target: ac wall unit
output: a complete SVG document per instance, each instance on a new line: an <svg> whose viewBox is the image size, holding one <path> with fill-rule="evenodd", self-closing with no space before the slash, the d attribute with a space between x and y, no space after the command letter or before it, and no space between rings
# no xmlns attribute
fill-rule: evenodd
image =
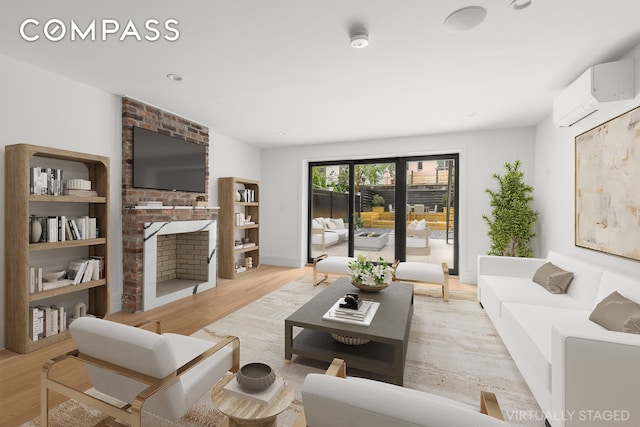
<svg viewBox="0 0 640 427"><path fill-rule="evenodd" d="M599 64L592 66L555 98L553 106L553 120L556 127L566 127L571 126L590 115L607 107L606 103L635 98L634 77L634 59L629 59Z"/></svg>

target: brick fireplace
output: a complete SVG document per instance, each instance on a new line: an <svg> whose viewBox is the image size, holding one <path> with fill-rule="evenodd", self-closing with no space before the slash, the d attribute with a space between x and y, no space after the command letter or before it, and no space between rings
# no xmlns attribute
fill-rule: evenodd
<svg viewBox="0 0 640 427"><path fill-rule="evenodd" d="M131 312L142 311L203 290L216 285L216 263L215 248L218 214L217 208L191 207L198 195L208 201L208 193L198 193L154 190L134 188L132 184L132 159L133 125L206 146L206 164L209 165L209 132L207 127L130 98L122 98L122 179L123 263L124 267L122 309ZM154 259L154 267L148 266L150 253L158 254L157 242L159 236L170 241L175 239L177 247L178 239L193 239L206 242L206 249L198 249L197 254L187 254L188 250L176 255L175 270L171 268L172 260L165 264L162 256L159 270ZM142 201L161 201L163 208L143 208L135 206ZM152 238L144 232L158 226L164 231L158 231ZM189 255L193 258L178 262L178 258ZM207 189L209 179L207 171L205 178ZM145 245L145 241L152 241L154 246ZM179 231L164 233L176 227ZM151 290L150 282L158 289ZM161 249L166 245L161 242Z"/></svg>

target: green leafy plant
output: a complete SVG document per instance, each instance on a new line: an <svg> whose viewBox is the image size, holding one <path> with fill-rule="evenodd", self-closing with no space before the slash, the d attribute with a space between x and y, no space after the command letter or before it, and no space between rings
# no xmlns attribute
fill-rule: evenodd
<svg viewBox="0 0 640 427"><path fill-rule="evenodd" d="M374 194L372 198L372 205L375 206L384 206L385 202L384 198L380 195L378 194Z"/></svg>
<svg viewBox="0 0 640 427"><path fill-rule="evenodd" d="M349 263L348 266L352 282L363 285L372 286L377 286L390 283L393 278L393 268L385 263L383 258L381 256L376 263L366 259L361 253L357 258Z"/></svg>
<svg viewBox="0 0 640 427"><path fill-rule="evenodd" d="M535 235L534 225L538 218L538 212L532 209L531 204L534 199L532 195L533 187L524 182L524 174L520 169L521 163L518 159L512 164L506 162L504 166L506 170L504 176L493 174L493 178L498 182L498 190L488 189L484 190L490 195L491 217L482 214L483 219L489 226L488 234L492 243L488 255L527 257L533 257L533 252L529 244Z"/></svg>

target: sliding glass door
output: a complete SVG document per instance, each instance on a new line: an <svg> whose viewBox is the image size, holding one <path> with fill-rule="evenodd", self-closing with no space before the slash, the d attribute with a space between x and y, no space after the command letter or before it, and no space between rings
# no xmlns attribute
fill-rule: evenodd
<svg viewBox="0 0 640 427"><path fill-rule="evenodd" d="M441 265L444 261L451 270L457 272L457 245L455 203L457 191L456 178L457 155L453 156L435 156L407 159L405 163L406 177L405 197L406 203L405 208L406 228L405 252L407 261L436 263Z"/></svg>
<svg viewBox="0 0 640 427"><path fill-rule="evenodd" d="M359 162L354 164L354 188L356 196L353 213L354 221L353 256L361 255L376 262L381 258L386 262L391 263L395 260L395 217L394 208L396 204L395 177L396 164L391 162Z"/></svg>
<svg viewBox="0 0 640 427"><path fill-rule="evenodd" d="M375 262L380 258L389 263L395 260L434 263L446 262L451 274L457 274L458 254L457 221L458 169L458 154L447 155L310 163L309 168L309 178L308 261L322 254L333 256L356 256L361 254Z"/></svg>
<svg viewBox="0 0 640 427"><path fill-rule="evenodd" d="M348 256L351 230L350 223L350 164L333 164L329 163L310 167L310 219L309 228L310 254L312 258L328 252L337 256Z"/></svg>

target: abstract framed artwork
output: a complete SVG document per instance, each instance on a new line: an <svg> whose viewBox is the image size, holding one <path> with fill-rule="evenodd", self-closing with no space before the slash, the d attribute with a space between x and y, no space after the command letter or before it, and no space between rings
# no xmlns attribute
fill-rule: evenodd
<svg viewBox="0 0 640 427"><path fill-rule="evenodd" d="M581 247L640 261L640 106L575 137L575 245Z"/></svg>

